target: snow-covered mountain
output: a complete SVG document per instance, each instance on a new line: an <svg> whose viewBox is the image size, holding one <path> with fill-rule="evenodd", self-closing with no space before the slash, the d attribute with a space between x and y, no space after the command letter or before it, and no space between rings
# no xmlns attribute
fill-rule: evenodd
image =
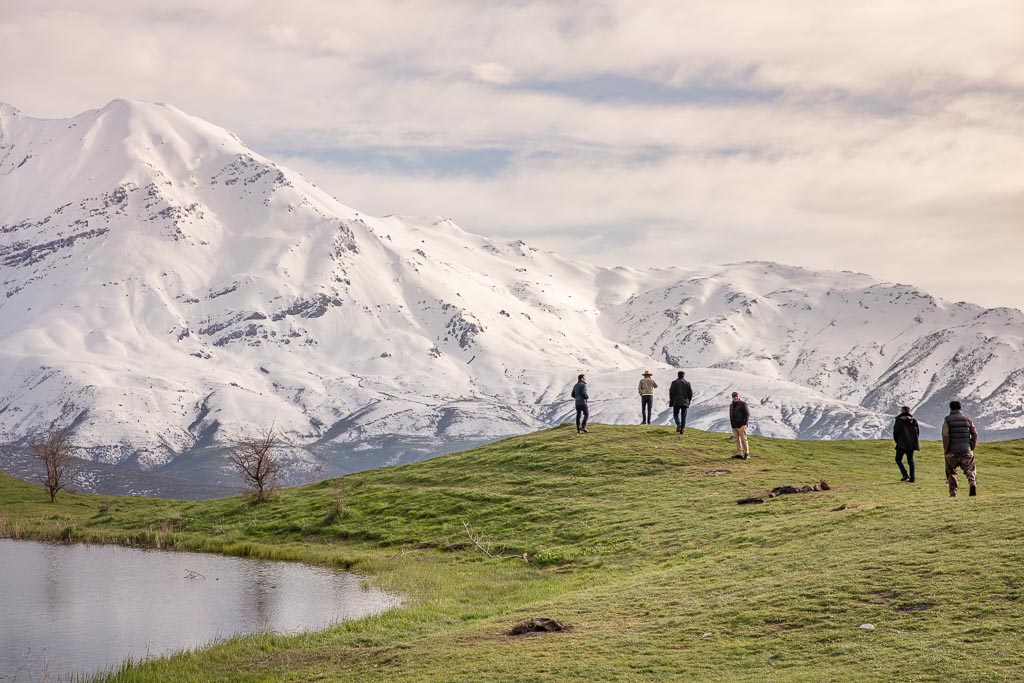
<svg viewBox="0 0 1024 683"><path fill-rule="evenodd" d="M1008 308L987 309L963 302L947 303L910 286L888 283L858 273L817 272L770 263L747 263L719 268L694 270L670 285L649 290L605 310L605 330L636 348L673 365L727 369L772 380L790 382L878 413L889 415L905 404L913 407L918 418L937 425L948 411L948 401L958 398L991 437L1018 435L1024 427L1024 374L1018 359L1024 337L1024 313ZM798 428L797 435L824 438L827 433Z"/></svg>
<svg viewBox="0 0 1024 683"><path fill-rule="evenodd" d="M637 422L636 381L650 367L665 392L677 366L686 369L697 394L691 424L723 429L728 391L738 390L751 399L756 433L806 438L870 437L884 434L896 406L910 404L924 421L936 424L949 397L961 397L983 428L1009 435L1024 430L1024 376L1014 361L1024 337L1024 314L940 301L918 290L850 273L823 273L759 262L708 268L650 270L597 267L539 251L521 242L499 242L465 232L449 220L368 216L344 205L300 176L251 151L233 134L170 106L120 100L70 119L36 120L0 104L0 442L19 442L54 424L75 424L77 441L102 461L188 472L190 459L273 423L290 439L293 470L310 466L318 459L370 451L385 443L439 444L516 434L560 422L572 411L567 392L579 371L589 374L595 421Z"/></svg>

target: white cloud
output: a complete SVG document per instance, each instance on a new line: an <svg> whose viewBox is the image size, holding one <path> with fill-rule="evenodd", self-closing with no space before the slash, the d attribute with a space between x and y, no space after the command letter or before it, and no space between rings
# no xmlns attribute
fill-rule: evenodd
<svg viewBox="0 0 1024 683"><path fill-rule="evenodd" d="M506 85L514 82L516 79L513 71L504 65L492 62L486 62L472 65L470 70L473 76L478 80L482 82L501 85Z"/></svg>

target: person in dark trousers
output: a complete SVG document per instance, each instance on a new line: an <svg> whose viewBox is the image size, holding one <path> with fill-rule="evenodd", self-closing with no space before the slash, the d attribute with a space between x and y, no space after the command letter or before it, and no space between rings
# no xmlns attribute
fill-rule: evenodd
<svg viewBox="0 0 1024 683"><path fill-rule="evenodd" d="M672 382L669 389L669 403L673 410L673 419L676 425L676 432L681 435L684 433L687 412L693 396L691 384L685 378L685 373L679 370L677 379Z"/></svg>
<svg viewBox="0 0 1024 683"><path fill-rule="evenodd" d="M659 385L653 380L652 375L649 371L645 371L638 385L638 392L641 398L642 424L650 424L653 405L654 390Z"/></svg>
<svg viewBox="0 0 1024 683"><path fill-rule="evenodd" d="M914 452L920 450L919 439L920 428L917 421L912 415L908 406L903 406L899 415L895 418L892 435L895 442L896 455L895 460L900 470L902 476L901 481L915 483L915 469ZM902 463L905 454L909 470Z"/></svg>
<svg viewBox="0 0 1024 683"><path fill-rule="evenodd" d="M733 392L729 411L730 421L736 444L737 452L732 458L739 459L748 460L750 456L749 451L749 447L746 433L750 415L749 408L746 402L742 401L738 392Z"/></svg>
<svg viewBox="0 0 1024 683"><path fill-rule="evenodd" d="M971 419L962 413L962 407L960 401L950 401L950 414L945 418L942 428L942 436L945 460L945 470L951 498L956 496L958 487L956 468L961 468L969 481L969 496L976 496L976 470L974 452L978 439L978 433Z"/></svg>
<svg viewBox="0 0 1024 683"><path fill-rule="evenodd" d="M575 400L576 418L577 433L589 433L587 429L587 423L589 416L587 384L586 378L584 374L579 374L577 382L572 389L571 396Z"/></svg>

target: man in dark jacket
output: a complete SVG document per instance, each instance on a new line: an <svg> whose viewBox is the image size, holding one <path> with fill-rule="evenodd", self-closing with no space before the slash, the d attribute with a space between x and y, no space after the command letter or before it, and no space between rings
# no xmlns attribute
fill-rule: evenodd
<svg viewBox="0 0 1024 683"><path fill-rule="evenodd" d="M737 454L732 458L747 460L749 459L749 449L746 432L750 414L746 402L742 401L738 393L733 391L729 412L731 425L736 444Z"/></svg>
<svg viewBox="0 0 1024 683"><path fill-rule="evenodd" d="M978 438L978 434L972 420L962 413L962 407L960 401L950 401L950 414L945 418L942 429L942 433L945 461L945 470L951 498L956 496L958 485L956 471L958 467L962 469L968 479L970 496L976 496L976 470L974 454Z"/></svg>
<svg viewBox="0 0 1024 683"><path fill-rule="evenodd" d="M678 434L683 435L685 427L687 411L693 396L691 384L685 378L685 373L679 370L677 379L671 383L669 391L669 403L673 410L673 418L676 425L676 430Z"/></svg>
<svg viewBox="0 0 1024 683"><path fill-rule="evenodd" d="M571 396L575 400L576 418L576 424L578 433L589 433L586 427L589 416L587 384L586 376L583 373L578 376L578 381L572 389Z"/></svg>
<svg viewBox="0 0 1024 683"><path fill-rule="evenodd" d="M908 406L903 406L900 413L895 419L893 429L893 438L895 442L896 454L895 459L902 475L901 481L915 483L915 471L914 452L920 450L919 439L919 424L912 415ZM903 463L903 456L906 455L909 468L909 474Z"/></svg>

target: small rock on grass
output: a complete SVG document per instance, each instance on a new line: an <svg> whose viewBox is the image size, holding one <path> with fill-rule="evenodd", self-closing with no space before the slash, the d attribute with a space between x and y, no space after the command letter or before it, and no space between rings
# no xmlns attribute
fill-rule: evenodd
<svg viewBox="0 0 1024 683"><path fill-rule="evenodd" d="M876 627L872 624L868 623L864 623L859 626L860 629L867 630L875 630Z"/></svg>

